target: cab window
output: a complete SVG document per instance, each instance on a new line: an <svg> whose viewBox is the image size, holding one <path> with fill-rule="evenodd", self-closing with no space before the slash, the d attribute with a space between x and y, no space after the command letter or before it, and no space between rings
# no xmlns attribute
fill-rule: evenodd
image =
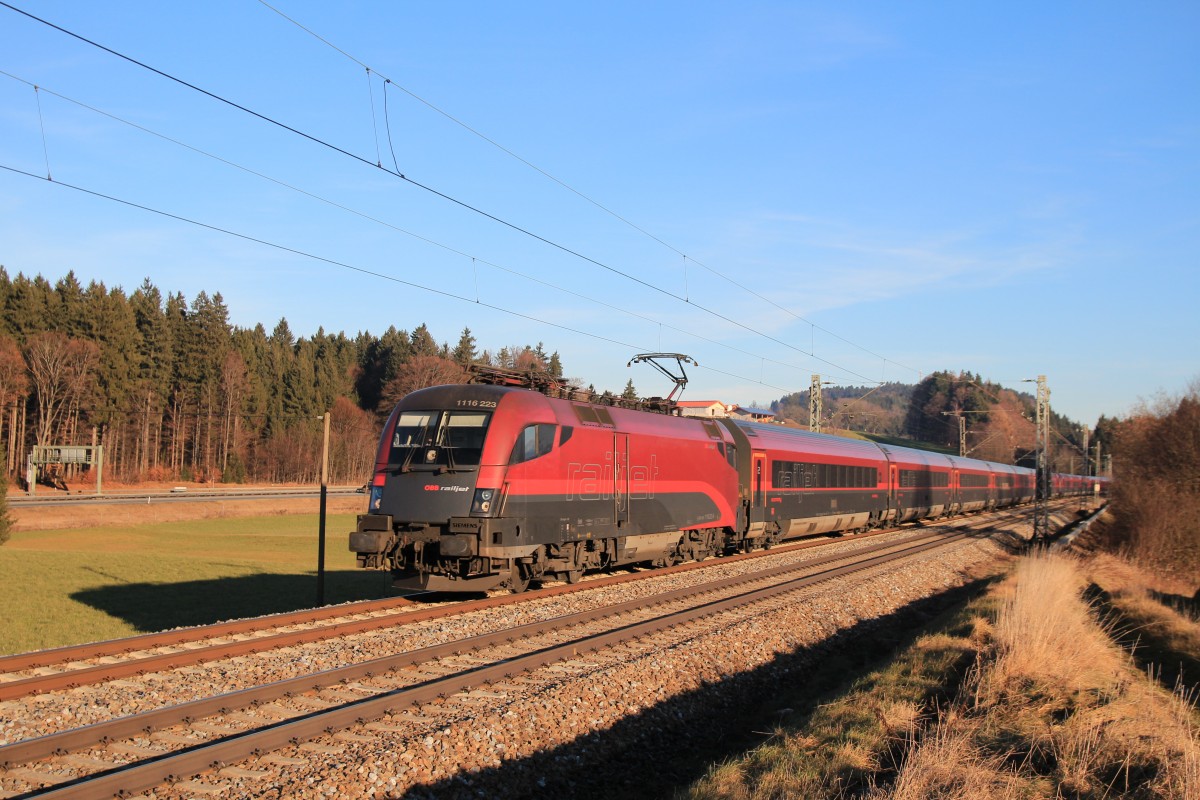
<svg viewBox="0 0 1200 800"><path fill-rule="evenodd" d="M407 467L411 464L429 467L473 467L479 464L490 418L490 412L460 411L406 411L401 413L394 430L389 462Z"/></svg>
<svg viewBox="0 0 1200 800"><path fill-rule="evenodd" d="M557 425L540 423L526 426L519 435L510 456L509 464L513 465L525 462L549 453L553 447Z"/></svg>
<svg viewBox="0 0 1200 800"><path fill-rule="evenodd" d="M491 414L487 412L470 412L452 411L445 414L439 436L439 444L443 447L452 449L455 462L460 466L467 465L474 466L479 464Z"/></svg>

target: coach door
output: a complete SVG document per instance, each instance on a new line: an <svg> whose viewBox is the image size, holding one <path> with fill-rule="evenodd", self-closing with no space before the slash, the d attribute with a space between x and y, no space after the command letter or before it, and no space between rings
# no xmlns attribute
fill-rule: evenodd
<svg viewBox="0 0 1200 800"><path fill-rule="evenodd" d="M622 528L627 526L630 512L629 505L630 482L629 455L629 434L615 433L613 451L613 480L614 518L618 527Z"/></svg>
<svg viewBox="0 0 1200 800"><path fill-rule="evenodd" d="M764 474L766 470L766 457L764 453L755 453L753 457L753 506L757 508L765 508Z"/></svg>
<svg viewBox="0 0 1200 800"><path fill-rule="evenodd" d="M899 495L898 466L893 463L889 463L889 489L888 493L889 499L889 505L898 523L900 514L899 503Z"/></svg>

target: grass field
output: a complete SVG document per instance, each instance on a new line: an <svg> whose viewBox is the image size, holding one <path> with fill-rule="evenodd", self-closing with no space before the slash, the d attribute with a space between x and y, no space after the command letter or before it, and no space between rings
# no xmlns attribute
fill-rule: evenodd
<svg viewBox="0 0 1200 800"><path fill-rule="evenodd" d="M315 606L318 527L317 514L187 521L107 527L15 532L11 540L0 549L0 654L27 651ZM352 513L327 517L325 601L331 603L388 596L391 581L387 574L356 569L346 538L355 525Z"/></svg>

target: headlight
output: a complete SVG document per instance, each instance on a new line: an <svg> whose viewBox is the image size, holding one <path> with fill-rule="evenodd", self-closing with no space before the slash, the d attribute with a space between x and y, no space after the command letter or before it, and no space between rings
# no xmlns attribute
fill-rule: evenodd
<svg viewBox="0 0 1200 800"><path fill-rule="evenodd" d="M477 489L474 494L470 513L473 516L489 516L492 511L496 493L495 489Z"/></svg>
<svg viewBox="0 0 1200 800"><path fill-rule="evenodd" d="M381 486L372 486L370 489L368 504L368 512L377 512L380 508L382 499L383 487Z"/></svg>

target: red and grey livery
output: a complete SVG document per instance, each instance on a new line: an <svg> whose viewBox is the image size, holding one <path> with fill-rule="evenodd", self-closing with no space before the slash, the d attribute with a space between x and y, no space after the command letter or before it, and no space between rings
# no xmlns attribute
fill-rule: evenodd
<svg viewBox="0 0 1200 800"><path fill-rule="evenodd" d="M866 530L879 525L1014 505L1034 500L1034 470L742 421L683 417L550 397L527 389L467 383L412 392L399 403L384 426L371 485L368 514L361 515L349 541L361 567L391 570L397 587L456 592L479 592L505 583L520 592L535 578L556 577L574 582L584 571L636 564L663 565L757 547L808 534ZM1055 475L1052 483L1054 495L1092 493L1094 479Z"/></svg>

